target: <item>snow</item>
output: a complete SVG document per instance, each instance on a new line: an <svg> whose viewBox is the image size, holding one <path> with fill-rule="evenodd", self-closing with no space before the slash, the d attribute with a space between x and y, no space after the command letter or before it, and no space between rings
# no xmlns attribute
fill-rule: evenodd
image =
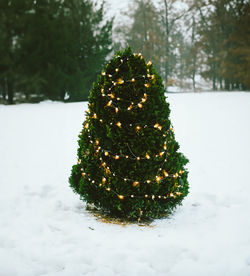
<svg viewBox="0 0 250 276"><path fill-rule="evenodd" d="M90 276L137 275L151 276L212 275L243 276L250 275L250 202L249 198L250 188L249 166L250 162L250 124L250 93L239 93L204 93L168 94L171 110L171 119L175 128L176 138L181 146L181 151L190 159L189 168L190 193L173 215L167 219L154 221L150 226L107 224L98 220L84 209L84 205L69 187L67 180L70 174L71 167L76 161L77 136L80 131L87 103L73 103L69 104L46 102L39 104L25 104L14 106L0 106L0 251L0 276L34 276L38 275L55 276L75 276L86 275Z"/></svg>

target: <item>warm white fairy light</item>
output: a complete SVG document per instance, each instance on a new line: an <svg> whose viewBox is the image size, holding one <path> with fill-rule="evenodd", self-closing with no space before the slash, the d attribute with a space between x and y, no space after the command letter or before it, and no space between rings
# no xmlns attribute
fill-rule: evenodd
<svg viewBox="0 0 250 276"><path fill-rule="evenodd" d="M135 187L139 185L139 182L138 181L134 181L133 183L133 187Z"/></svg>
<svg viewBox="0 0 250 276"><path fill-rule="evenodd" d="M107 104L106 106L111 106L112 105L112 101L110 100Z"/></svg>
<svg viewBox="0 0 250 276"><path fill-rule="evenodd" d="M124 82L124 80L120 78L120 80L119 78L117 82L119 83L117 84L123 84Z"/></svg>
<svg viewBox="0 0 250 276"><path fill-rule="evenodd" d="M178 178L178 173L176 173L172 176L175 178Z"/></svg>
<svg viewBox="0 0 250 276"><path fill-rule="evenodd" d="M169 176L169 175L164 169L163 172L165 178Z"/></svg>
<svg viewBox="0 0 250 276"><path fill-rule="evenodd" d="M157 175L155 179L157 180L155 181L159 183L161 181L162 177L158 176Z"/></svg>
<svg viewBox="0 0 250 276"><path fill-rule="evenodd" d="M122 124L121 123L121 122L117 122L116 124L120 129Z"/></svg>

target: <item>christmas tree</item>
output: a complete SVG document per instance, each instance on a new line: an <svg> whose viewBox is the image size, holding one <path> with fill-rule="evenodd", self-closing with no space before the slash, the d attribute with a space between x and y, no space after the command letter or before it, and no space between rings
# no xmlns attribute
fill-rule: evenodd
<svg viewBox="0 0 250 276"><path fill-rule="evenodd" d="M89 97L89 107L81 134L79 136L78 163L73 166L70 180L70 184L74 191L80 195L82 199L114 217L118 217L131 220L159 218L171 212L183 199L188 193L187 171L184 166L188 161L182 153L178 152L179 146L175 139L174 131L169 118L170 110L164 94L164 88L161 78L154 69L151 60L147 64L141 54L134 54L129 47L123 52L118 52L108 64L95 83Z"/></svg>

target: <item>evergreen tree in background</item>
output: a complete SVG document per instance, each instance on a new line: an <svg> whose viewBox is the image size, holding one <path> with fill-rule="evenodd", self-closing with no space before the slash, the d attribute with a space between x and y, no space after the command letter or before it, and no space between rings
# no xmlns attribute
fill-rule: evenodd
<svg viewBox="0 0 250 276"><path fill-rule="evenodd" d="M112 39L111 37L113 20L104 21L104 6L103 4L98 7L90 0L71 0L67 1L59 0L43 0L35 1L31 0L19 1L10 1L4 0L0 2L0 91L5 99L7 94L9 104L13 103L13 99L15 92L25 96L27 101L34 95L53 100L64 100L66 95L70 101L86 100L93 81L95 80L98 72L103 65L107 56L112 51Z"/></svg>
<svg viewBox="0 0 250 276"><path fill-rule="evenodd" d="M170 110L164 95L164 88L160 77L155 70L151 62L146 63L141 54L133 54L129 47L124 52L120 52L109 62L91 91L89 99L89 108L86 119L83 125L83 129L79 137L78 162L72 169L72 173L69 181L72 188L77 193L88 203L92 204L101 210L107 212L112 216L133 220L158 218L171 212L183 199L188 193L187 172L184 167L188 160L178 151L179 146L175 139L174 132L169 118Z"/></svg>

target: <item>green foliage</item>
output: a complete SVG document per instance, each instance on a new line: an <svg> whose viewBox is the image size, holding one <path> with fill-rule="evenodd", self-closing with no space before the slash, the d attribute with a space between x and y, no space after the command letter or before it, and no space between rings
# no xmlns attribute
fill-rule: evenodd
<svg viewBox="0 0 250 276"><path fill-rule="evenodd" d="M89 98L89 108L82 132L79 136L78 163L73 166L70 180L70 185L76 193L80 194L81 198L90 204L94 204L100 210L108 212L112 216L132 220L158 218L171 212L183 199L188 193L187 172L184 167L188 160L178 151L179 146L176 141L169 117L170 112L169 105L166 101L161 77L157 73L151 63L147 64L141 55L133 54L129 47L123 52L118 52L108 64L94 85Z"/></svg>
<svg viewBox="0 0 250 276"><path fill-rule="evenodd" d="M24 1L1 1L0 8L0 89L8 83L12 84L12 94L17 91L25 94L27 99L32 94L40 95L53 100L64 100L67 93L70 101L86 100L93 81L95 80L98 72L103 65L106 57L110 53L112 41L111 38L112 24L112 20L106 21L104 19L103 5L99 8L95 7L91 0L71 0L67 1L47 0L38 1L26 0Z"/></svg>

